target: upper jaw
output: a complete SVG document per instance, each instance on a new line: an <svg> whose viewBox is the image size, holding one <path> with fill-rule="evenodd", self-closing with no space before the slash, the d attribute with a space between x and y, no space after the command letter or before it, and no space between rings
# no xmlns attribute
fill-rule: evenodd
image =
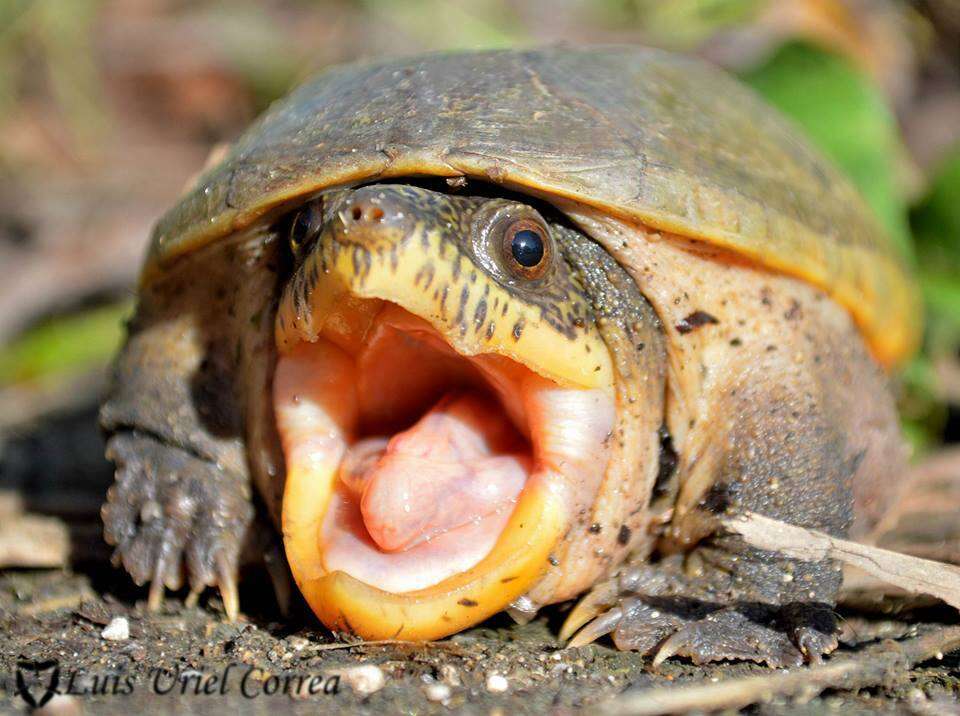
<svg viewBox="0 0 960 716"><path fill-rule="evenodd" d="M276 341L281 354L304 340L314 341L321 331L335 332L344 340L363 341L375 315L378 300L394 303L427 322L456 353L466 356L492 354L511 359L550 380L567 387L598 388L613 392L613 368L605 343L586 315L585 297L560 290L547 295L553 311L532 303L514 286L497 281L475 262L470 252L435 220L415 220L417 205L406 205L397 193L384 191L382 197L370 187L363 188L364 202L356 206L341 196L329 212L333 217L284 290L278 312ZM383 213L374 226L353 222L344 227L342 217L373 216L369 201Z"/></svg>

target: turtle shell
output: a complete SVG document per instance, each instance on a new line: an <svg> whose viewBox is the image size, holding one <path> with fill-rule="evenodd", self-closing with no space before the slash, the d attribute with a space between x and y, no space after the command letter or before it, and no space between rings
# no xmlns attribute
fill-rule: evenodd
<svg viewBox="0 0 960 716"><path fill-rule="evenodd" d="M570 199L657 230L704 241L819 286L850 311L880 362L889 366L909 356L921 333L917 291L905 262L852 185L783 118L749 90L718 69L692 58L636 46L440 54L330 68L277 103L242 136L222 162L208 171L155 228L145 279L177 257L252 223L276 208L332 186L416 176L467 176L545 197Z"/></svg>

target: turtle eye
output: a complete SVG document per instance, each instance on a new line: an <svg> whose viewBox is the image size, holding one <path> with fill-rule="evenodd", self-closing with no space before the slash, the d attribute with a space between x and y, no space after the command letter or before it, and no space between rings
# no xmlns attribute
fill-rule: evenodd
<svg viewBox="0 0 960 716"><path fill-rule="evenodd" d="M322 209L320 200L314 200L305 205L294 214L290 223L288 238L291 250L296 257L319 235L322 227Z"/></svg>
<svg viewBox="0 0 960 716"><path fill-rule="evenodd" d="M549 242L547 229L537 221L530 219L522 219L508 224L503 235L503 252L507 263L514 272L525 278L538 278L542 276L548 264Z"/></svg>

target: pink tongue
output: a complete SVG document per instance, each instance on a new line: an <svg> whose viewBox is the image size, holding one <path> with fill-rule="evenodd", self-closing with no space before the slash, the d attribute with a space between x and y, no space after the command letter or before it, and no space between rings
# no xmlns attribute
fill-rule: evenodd
<svg viewBox="0 0 960 716"><path fill-rule="evenodd" d="M360 441L351 447L341 466L340 479L353 492L361 497L361 510L367 531L380 548L387 551L406 550L423 541L503 509L512 507L524 486L531 465L514 428L506 419L500 407L482 395L471 393L455 393L445 397L409 429L389 439L373 438Z"/></svg>

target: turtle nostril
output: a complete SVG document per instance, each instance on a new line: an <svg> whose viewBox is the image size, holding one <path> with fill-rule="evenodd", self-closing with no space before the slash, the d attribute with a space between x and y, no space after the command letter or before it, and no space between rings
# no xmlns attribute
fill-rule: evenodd
<svg viewBox="0 0 960 716"><path fill-rule="evenodd" d="M382 242L390 242L397 241L408 235L414 224L412 217L402 197L381 189L371 190L359 189L344 198L335 211L336 221L335 233L338 241L349 243Z"/></svg>
<svg viewBox="0 0 960 716"><path fill-rule="evenodd" d="M382 222L385 216L383 209L377 206L365 203L356 203L348 210L347 215L353 224L358 224L362 223L369 224L374 224Z"/></svg>

